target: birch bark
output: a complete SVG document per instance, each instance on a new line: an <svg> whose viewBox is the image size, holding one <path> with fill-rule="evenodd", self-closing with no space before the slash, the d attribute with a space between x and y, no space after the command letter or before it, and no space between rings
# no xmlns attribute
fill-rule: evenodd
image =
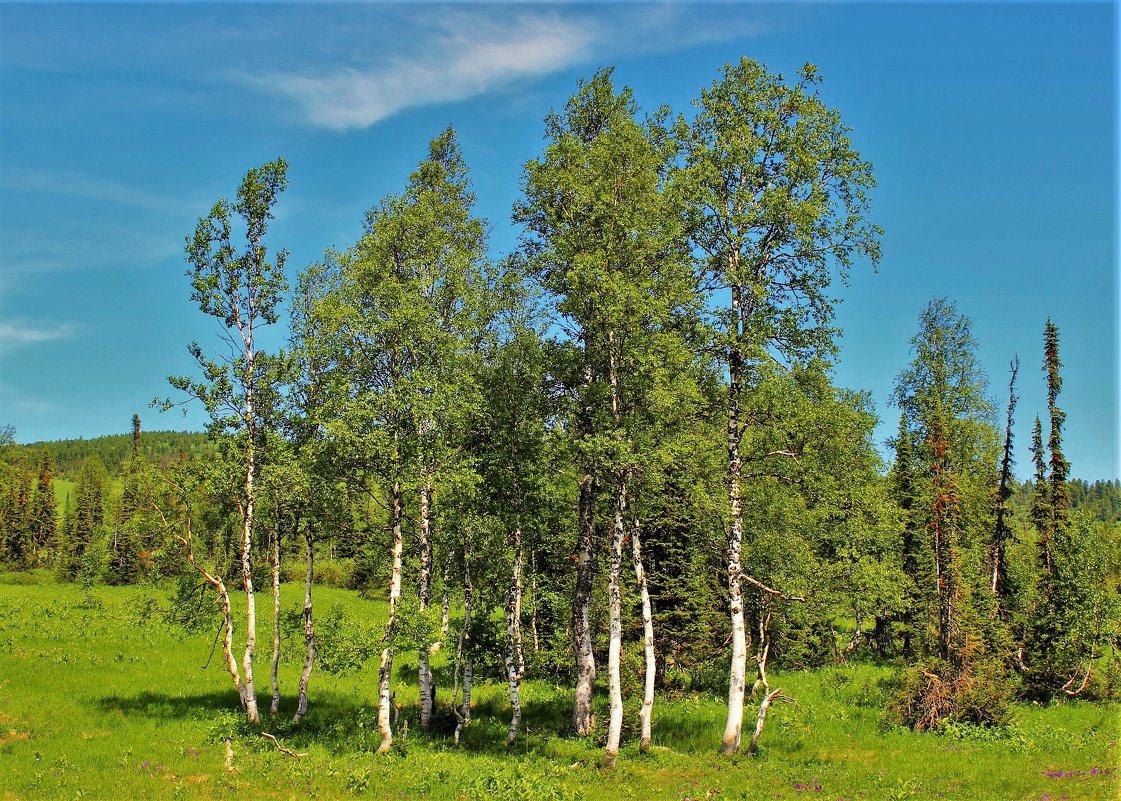
<svg viewBox="0 0 1121 801"><path fill-rule="evenodd" d="M452 704L457 723L454 733L454 742L458 745L461 732L470 722L470 709L473 678L473 663L471 653L471 643L470 630L472 622L473 602L473 589L470 570L471 542L467 537L464 548L464 619L458 642ZM461 706L459 702L459 678L461 665L463 672L463 698Z"/></svg>
<svg viewBox="0 0 1121 801"><path fill-rule="evenodd" d="M632 523L632 553L637 585L639 589L642 609L644 658L644 694L640 714L641 730L640 751L644 753L650 749L656 672L656 658L654 644L654 632L651 601L645 571L642 553L640 523L635 518Z"/></svg>
<svg viewBox="0 0 1121 801"><path fill-rule="evenodd" d="M431 512L432 488L426 476L422 481L419 493L419 554L418 598L420 613L424 613L428 606L430 597L432 565ZM418 685L420 697L420 726L423 731L429 731L435 702L430 664L428 643L422 643L418 653Z"/></svg>
<svg viewBox="0 0 1121 801"><path fill-rule="evenodd" d="M730 531L728 541L728 583L731 626L732 654L729 676L728 708L721 750L725 755L733 755L738 751L741 739L746 674L747 646L743 604L741 555L743 539L743 519L741 490L740 411L743 356L741 351L742 299L738 281L732 284L733 329L729 351L729 399L727 429L729 511L730 515ZM738 263L737 253L733 253L732 263Z"/></svg>
<svg viewBox="0 0 1121 801"><path fill-rule="evenodd" d="M273 633L271 671L271 681L273 694L270 709L271 715L275 717L279 712L280 702L280 691L278 679L278 673L280 658L281 635L280 628L281 603L280 588L280 522L281 512L278 504L276 511L277 518L272 533L271 566L272 572L273 612Z"/></svg>
<svg viewBox="0 0 1121 801"><path fill-rule="evenodd" d="M610 709L608 735L602 765L605 769L614 767L619 749L623 714L620 667L622 650L621 589L621 579L628 481L628 471L624 469L618 472L609 566L609 622L608 677Z"/></svg>
<svg viewBox="0 0 1121 801"><path fill-rule="evenodd" d="M522 549L522 532L519 524L513 532L514 560L505 611L507 630L507 644L506 665L512 714L506 740L509 744L516 740L521 721L522 712L520 696L520 683L524 675L525 669L521 627L522 583L523 556Z"/></svg>
<svg viewBox="0 0 1121 801"><path fill-rule="evenodd" d="M307 691L316 653L316 641L313 617L313 603L312 592L314 572L314 536L309 528L305 534L307 546L307 567L305 577L305 586L303 616L306 646L306 658L299 682L297 710L293 718L293 722L298 722L308 711L308 698Z"/></svg>
<svg viewBox="0 0 1121 801"><path fill-rule="evenodd" d="M573 611L573 630L577 673L574 700L573 722L576 733L581 736L590 735L593 726L591 700L596 674L590 619L590 609L596 562L594 548L594 510L596 490L595 477L586 473L581 479L578 516L577 575Z"/></svg>
<svg viewBox="0 0 1121 801"><path fill-rule="evenodd" d="M382 739L377 753L386 753L392 746L392 731L390 718L392 711L391 677L392 669L393 647L392 641L396 631L396 612L401 590L402 562L402 490L400 481L395 481L392 488L390 525L392 530L391 577L389 597L389 614L383 639L384 643L379 666L379 695L378 728Z"/></svg>

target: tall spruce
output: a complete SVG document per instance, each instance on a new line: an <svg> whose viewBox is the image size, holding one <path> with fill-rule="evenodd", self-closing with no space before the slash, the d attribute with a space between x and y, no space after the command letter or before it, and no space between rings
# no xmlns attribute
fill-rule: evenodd
<svg viewBox="0 0 1121 801"><path fill-rule="evenodd" d="M996 496L996 516L990 553L990 589L999 598L998 607L1002 615L1007 614L1013 592L1008 579L1007 551L1014 538L1014 533L1008 521L1010 513L1008 506L1012 495L1013 437L1014 412L1019 398L1015 393L1015 386L1019 368L1019 358L1017 357L1010 363L1009 397L1006 415L1003 450L1000 466L1000 476Z"/></svg>
<svg viewBox="0 0 1121 801"><path fill-rule="evenodd" d="M1050 428L1045 454L1040 420L1036 420L1033 443L1036 472L1036 496L1033 502L1031 519L1037 530L1039 574L1022 647L1025 691L1028 696L1038 700L1082 694L1093 682L1095 662L1102 653L1101 646L1111 629L1116 630L1117 599L1108 589L1106 545L1084 516L1071 514L1068 478L1070 467L1062 452L1062 429L1066 416L1057 403L1062 384L1058 328L1049 320L1045 321L1043 370L1046 375Z"/></svg>
<svg viewBox="0 0 1121 801"><path fill-rule="evenodd" d="M1057 399L1062 387L1060 369L1062 365L1059 354L1059 339L1057 327L1048 319L1045 324L1044 339L1044 369L1047 379L1047 397L1050 426L1047 444L1049 453L1048 502L1050 520L1049 533L1051 538L1060 537L1067 524L1070 507L1070 496L1067 483L1070 466L1062 453L1062 430L1067 414L1058 407Z"/></svg>

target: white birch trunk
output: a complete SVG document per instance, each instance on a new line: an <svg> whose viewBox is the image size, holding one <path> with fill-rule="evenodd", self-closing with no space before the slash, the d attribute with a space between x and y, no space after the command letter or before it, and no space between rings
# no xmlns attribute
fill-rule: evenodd
<svg viewBox="0 0 1121 801"><path fill-rule="evenodd" d="M316 642L313 618L313 605L312 594L314 571L314 541L310 529L306 532L307 550L307 568L305 578L305 594L303 615L306 645L307 649L304 667L299 681L297 709L292 722L298 722L308 711L308 698L307 691L316 653Z"/></svg>
<svg viewBox="0 0 1121 801"><path fill-rule="evenodd" d="M450 555L444 558L442 566L442 585L441 608L441 640L447 637L450 620L450 582L451 560Z"/></svg>
<svg viewBox="0 0 1121 801"><path fill-rule="evenodd" d="M585 475L581 481L579 507L579 526L577 550L577 576L573 615L574 646L577 672L574 699L573 721L575 732L581 736L588 736L593 729L592 696L596 673L590 617L590 609L595 568L594 530L595 481L592 475Z"/></svg>
<svg viewBox="0 0 1121 801"><path fill-rule="evenodd" d="M279 712L280 702L280 691L278 679L281 639L280 623L281 609L280 582L280 548L279 507L277 511L278 520L272 536L272 561L273 623L273 633L271 671L271 681L273 694L270 709L270 714L275 717Z"/></svg>
<svg viewBox="0 0 1121 801"><path fill-rule="evenodd" d="M739 750L743 722L747 645L743 606L741 553L743 538L743 523L741 490L740 419L740 394L743 365L739 342L740 330L741 299L738 284L732 283L732 304L735 317L733 327L734 343L730 346L729 371L730 380L728 416L726 436L729 459L728 475L730 526L728 545L728 572L729 608L731 623L732 656L730 665L727 715L721 750L725 755L733 755Z"/></svg>
<svg viewBox="0 0 1121 801"><path fill-rule="evenodd" d="M179 541L187 548L187 558L192 567L209 583L218 590L219 600L223 615L223 652L226 669L232 680L240 701L244 696L244 686L240 677L236 660L233 653L233 620L230 597L223 580L217 575L212 575L196 562L193 555L191 543L190 530L188 525L188 537L178 537Z"/></svg>
<svg viewBox="0 0 1121 801"><path fill-rule="evenodd" d="M654 634L652 608L644 566L642 553L639 522L636 518L632 524L632 550L635 573L641 599L643 626L643 636L645 671L644 676L644 696L640 712L641 730L640 750L644 753L650 749L656 670L656 657L654 647Z"/></svg>
<svg viewBox="0 0 1121 801"><path fill-rule="evenodd" d="M432 563L431 517L431 488L426 478L422 483L419 494L419 564L418 591L419 608L422 615L427 608L430 598ZM418 684L420 700L420 726L423 731L429 731L435 702L430 664L428 643L422 643L418 653Z"/></svg>
<svg viewBox="0 0 1121 801"><path fill-rule="evenodd" d="M246 394L244 419L246 428L246 466L241 549L241 562L244 590L246 597L246 643L242 663L243 687L243 703L249 722L255 724L259 722L259 716L253 671L253 662L256 638L256 621L255 596L252 578L252 543L255 508L255 421L254 416L255 356L253 346L253 296L250 292L248 317L243 331L244 351L246 362L245 382Z"/></svg>
<svg viewBox="0 0 1121 801"><path fill-rule="evenodd" d="M387 752L392 746L391 714L393 710L393 701L391 689L391 680L393 649L392 642L396 629L396 611L401 589L402 564L401 485L398 481L393 484L391 503L392 550L391 555L392 564L389 598L389 613L384 636L384 643L379 666L379 695L378 728L382 739L377 753Z"/></svg>
<svg viewBox="0 0 1121 801"><path fill-rule="evenodd" d="M775 699L781 694L782 688L780 687L767 694L761 703L757 717L756 726L750 741L748 751L749 755L755 755L758 747L758 743L764 728L766 715L769 708Z"/></svg>
<svg viewBox="0 0 1121 801"><path fill-rule="evenodd" d="M506 665L512 714L507 736L507 742L512 743L516 740L521 721L522 713L520 695L520 684L525 672L521 627L522 577L523 560L522 545L522 532L520 525L515 527L513 535L514 561L505 611L507 630L507 642Z"/></svg>
<svg viewBox="0 0 1121 801"><path fill-rule="evenodd" d="M249 722L255 724L259 722L259 715L253 673L253 662L256 638L256 622L255 595L252 578L251 552L253 509L252 495L244 506L244 517L241 550L243 585L246 598L246 643L242 661L243 682L242 687L243 696L242 700ZM247 492L252 494L252 466L247 475Z"/></svg>
<svg viewBox="0 0 1121 801"><path fill-rule="evenodd" d="M608 735L602 764L603 768L612 768L615 764L620 745L623 710L621 691L622 611L621 594L621 578L623 554L623 542L625 535L625 516L627 500L627 470L620 470L618 476L609 565L609 636L608 659L608 682L610 709Z"/></svg>
<svg viewBox="0 0 1121 801"><path fill-rule="evenodd" d="M590 610L596 565L595 536L595 509L597 483L589 465L585 464L581 479L578 504L577 573L573 605L573 638L576 669L576 682L574 692L573 723L576 735L587 736L592 732L594 721L592 713L592 697L596 674L590 616ZM586 399L577 421L578 437L587 436L591 425L591 408ZM585 362L583 377L583 389L586 395L594 377L588 362L587 344L584 340Z"/></svg>
<svg viewBox="0 0 1121 801"><path fill-rule="evenodd" d="M464 544L464 619L458 643L454 673L452 708L457 720L457 724L454 733L454 742L458 745L462 729L470 723L470 705L473 680L473 663L471 655L470 629L472 621L473 603L473 588L470 571L470 562L472 546L468 536ZM463 696L462 705L459 704L459 683L461 665L463 672Z"/></svg>
<svg viewBox="0 0 1121 801"><path fill-rule="evenodd" d="M536 655L540 650L540 645L537 621L538 606L536 553L535 549L531 545L531 616L530 621L534 652Z"/></svg>

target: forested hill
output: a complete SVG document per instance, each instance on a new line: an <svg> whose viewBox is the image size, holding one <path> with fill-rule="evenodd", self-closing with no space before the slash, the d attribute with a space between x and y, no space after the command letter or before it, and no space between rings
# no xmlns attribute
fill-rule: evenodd
<svg viewBox="0 0 1121 801"><path fill-rule="evenodd" d="M1091 482L1081 479L1073 479L1068 482L1071 508L1083 511L1093 520L1111 523L1121 522L1121 480L1098 480ZM1035 495L1034 482L1026 481L1018 487L1010 502L1010 506L1018 515L1026 519Z"/></svg>
<svg viewBox="0 0 1121 801"><path fill-rule="evenodd" d="M12 455L23 451L29 454L41 454L45 449L50 455L57 475L64 478L76 477L85 458L95 455L99 457L111 475L116 475L131 450L132 434L125 433L86 439L81 438L23 444L12 446ZM181 452L189 459L208 456L214 452L214 447L204 432L158 431L145 431L140 434L140 451L151 462L162 463L178 457Z"/></svg>

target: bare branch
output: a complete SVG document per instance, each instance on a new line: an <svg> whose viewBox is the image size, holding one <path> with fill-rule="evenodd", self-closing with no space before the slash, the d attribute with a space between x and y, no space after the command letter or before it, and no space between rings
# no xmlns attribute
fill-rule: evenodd
<svg viewBox="0 0 1121 801"><path fill-rule="evenodd" d="M803 596L793 595L789 595L766 585L759 581L751 577L741 573L740 578L764 592L781 598L785 600L793 601L806 602L807 599Z"/></svg>
<svg viewBox="0 0 1121 801"><path fill-rule="evenodd" d="M300 754L292 751L282 746L274 735L266 732L260 732L261 736L271 741L280 752L294 758L302 758L306 756L306 754Z"/></svg>

